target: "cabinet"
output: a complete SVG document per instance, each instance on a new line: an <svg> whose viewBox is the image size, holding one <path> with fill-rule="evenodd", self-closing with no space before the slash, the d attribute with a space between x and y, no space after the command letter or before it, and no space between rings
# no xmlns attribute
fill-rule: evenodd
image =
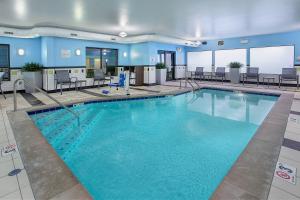
<svg viewBox="0 0 300 200"><path fill-rule="evenodd" d="M151 85L156 84L156 67L144 67L144 84L149 85Z"/></svg>
<svg viewBox="0 0 300 200"><path fill-rule="evenodd" d="M175 79L180 79L185 78L185 76L186 66L175 66Z"/></svg>

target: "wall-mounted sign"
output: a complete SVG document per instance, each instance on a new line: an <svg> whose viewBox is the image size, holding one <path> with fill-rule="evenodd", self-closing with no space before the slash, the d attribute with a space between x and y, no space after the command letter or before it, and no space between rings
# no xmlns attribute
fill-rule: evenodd
<svg viewBox="0 0 300 200"><path fill-rule="evenodd" d="M61 58L70 58L71 56L71 50L62 49L61 52Z"/></svg>
<svg viewBox="0 0 300 200"><path fill-rule="evenodd" d="M221 41L218 41L218 46L223 46L224 45L224 41L223 40L219 40Z"/></svg>
<svg viewBox="0 0 300 200"><path fill-rule="evenodd" d="M177 47L176 50L178 52L182 52L182 48L181 47Z"/></svg>
<svg viewBox="0 0 300 200"><path fill-rule="evenodd" d="M243 39L239 42L242 44L248 44L249 42L249 40L247 39Z"/></svg>
<svg viewBox="0 0 300 200"><path fill-rule="evenodd" d="M53 75L54 74L54 70L53 69L49 69L48 71L48 75Z"/></svg>

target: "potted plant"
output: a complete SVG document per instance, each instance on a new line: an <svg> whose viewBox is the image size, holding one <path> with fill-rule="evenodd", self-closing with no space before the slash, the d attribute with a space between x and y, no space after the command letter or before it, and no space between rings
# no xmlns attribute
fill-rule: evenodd
<svg viewBox="0 0 300 200"><path fill-rule="evenodd" d="M26 63L22 68L22 73L24 81L37 87L40 88L42 87L42 70L43 66L41 64L32 62L30 63ZM26 93L32 93L37 91L33 88L25 84L24 86Z"/></svg>
<svg viewBox="0 0 300 200"><path fill-rule="evenodd" d="M243 67L243 64L242 64L238 62L232 62L229 64L230 70L230 79L231 83L238 84L240 81L240 68Z"/></svg>
<svg viewBox="0 0 300 200"><path fill-rule="evenodd" d="M166 65L163 63L157 63L156 66L156 83L162 85L166 83L166 78L167 74Z"/></svg>

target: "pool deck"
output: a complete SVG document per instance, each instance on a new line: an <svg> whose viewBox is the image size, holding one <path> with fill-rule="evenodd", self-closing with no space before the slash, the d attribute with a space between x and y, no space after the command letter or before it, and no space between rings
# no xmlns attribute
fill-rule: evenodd
<svg viewBox="0 0 300 200"><path fill-rule="evenodd" d="M267 88L263 86L245 85L232 85L227 83L221 84L217 82L200 82L201 87L210 87L222 89L238 90L250 92L273 93L282 94L277 102L243 153L213 195L212 199L300 199L299 175L297 175L297 185L292 185L273 176L276 163L278 160L300 169L300 149L296 149L300 143L300 92L295 92L294 88L284 87L280 90L276 87ZM1 156L0 165L2 174L0 178L0 199L90 199L89 195L58 157L52 148L45 140L26 113L29 110L36 110L56 106L54 102L39 93L26 97L18 94L18 112L12 112L12 95L8 95L7 101L0 97L1 114L0 135L1 146L17 143L19 151L7 157ZM50 94L60 101L69 104L80 102L121 98L128 98L122 91L115 91L109 96L103 96L98 88L64 92L62 96L58 93ZM167 86L132 87L131 92L131 97L170 95L191 90L191 88L179 88L179 81L175 82L167 82ZM6 176L9 172L17 168L24 169L17 176Z"/></svg>

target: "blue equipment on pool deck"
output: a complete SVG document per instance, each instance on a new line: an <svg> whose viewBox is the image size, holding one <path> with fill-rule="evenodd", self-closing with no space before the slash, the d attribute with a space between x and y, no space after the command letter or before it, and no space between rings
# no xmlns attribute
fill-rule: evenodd
<svg viewBox="0 0 300 200"><path fill-rule="evenodd" d="M105 94L109 94L109 91L107 90L102 90L102 93Z"/></svg>
<svg viewBox="0 0 300 200"><path fill-rule="evenodd" d="M121 73L119 77L119 82L117 83L111 83L107 85L110 87L116 87L118 91L119 86L120 87L125 87L126 75L123 73Z"/></svg>

